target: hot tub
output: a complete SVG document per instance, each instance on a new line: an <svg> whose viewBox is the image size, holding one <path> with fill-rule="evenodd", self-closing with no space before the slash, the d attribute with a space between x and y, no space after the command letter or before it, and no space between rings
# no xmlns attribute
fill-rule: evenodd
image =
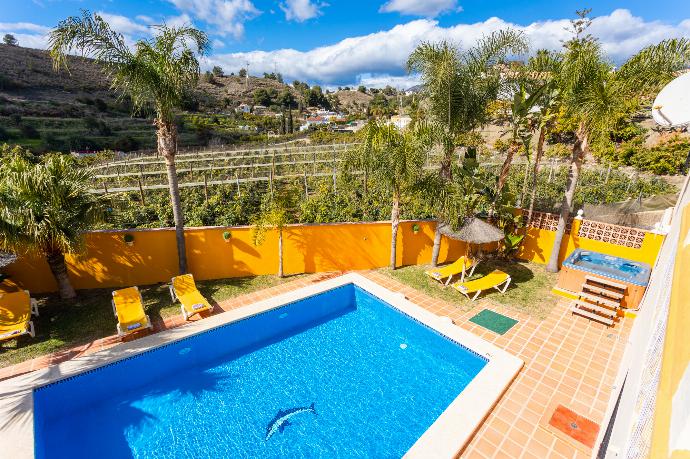
<svg viewBox="0 0 690 459"><path fill-rule="evenodd" d="M559 288L573 292L580 292L587 276L597 277L603 280L626 286L622 306L628 308L634 308L639 305L649 280L651 269L648 264L577 248L563 263L558 282Z"/></svg>

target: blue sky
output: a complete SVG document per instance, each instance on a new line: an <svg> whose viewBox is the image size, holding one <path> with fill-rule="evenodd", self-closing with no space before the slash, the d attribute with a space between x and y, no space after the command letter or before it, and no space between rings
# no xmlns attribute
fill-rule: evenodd
<svg viewBox="0 0 690 459"><path fill-rule="evenodd" d="M454 0L189 0L0 0L0 34L13 33L23 46L44 47L47 30L65 16L78 14L81 7L102 13L111 26L132 40L151 34L149 25L164 21L171 24L191 23L207 31L214 42L213 52L204 62L204 67L219 64L228 71L236 71L248 61L253 74L276 69L290 79L299 79L331 86L363 83L378 86L389 83L401 86L414 85L416 77L405 74L404 65L407 54L422 40L450 39L468 47L482 35L503 27L513 27L523 30L530 39L533 49L544 47L556 49L566 34L564 29L575 10L583 6L580 2L553 0L514 1ZM600 38L612 60L620 62L644 46L672 36L690 36L690 0L616 1L597 1L591 14L597 18L591 31Z"/></svg>

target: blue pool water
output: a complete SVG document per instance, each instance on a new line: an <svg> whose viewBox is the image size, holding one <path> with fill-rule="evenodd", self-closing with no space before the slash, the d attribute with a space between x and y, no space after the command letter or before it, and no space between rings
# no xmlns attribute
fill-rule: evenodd
<svg viewBox="0 0 690 459"><path fill-rule="evenodd" d="M642 286L646 286L649 280L651 270L648 264L629 260L596 252L584 250L578 248L570 254L568 258L564 260L563 265L573 268L601 275L633 284Z"/></svg>
<svg viewBox="0 0 690 459"><path fill-rule="evenodd" d="M35 449L37 458L218 457L401 457L488 362L484 359L407 316L358 287L349 284L242 321L232 323L34 391Z"/></svg>

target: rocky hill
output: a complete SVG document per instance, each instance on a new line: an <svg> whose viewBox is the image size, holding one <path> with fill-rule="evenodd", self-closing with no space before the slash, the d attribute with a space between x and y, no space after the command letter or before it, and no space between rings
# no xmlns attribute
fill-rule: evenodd
<svg viewBox="0 0 690 459"><path fill-rule="evenodd" d="M0 95L3 99L4 113L9 115L7 106L13 106L10 111L26 115L49 116L60 116L66 108L64 104L80 104L79 100L86 97L102 99L107 102L115 102L115 97L109 90L109 82L96 62L88 58L68 57L69 71L56 72L53 68L51 59L47 51L0 44ZM201 104L201 108L210 110L221 107L234 107L242 103L251 103L254 90L261 88L279 92L289 89L297 100L302 96L292 87L271 79L250 77L248 82L243 78L236 76L215 76L211 82L202 77L197 90L197 96ZM59 109L54 103L60 104Z"/></svg>

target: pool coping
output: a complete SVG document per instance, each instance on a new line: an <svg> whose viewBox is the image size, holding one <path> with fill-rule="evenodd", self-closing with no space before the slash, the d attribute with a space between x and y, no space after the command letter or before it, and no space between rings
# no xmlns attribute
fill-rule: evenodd
<svg viewBox="0 0 690 459"><path fill-rule="evenodd" d="M358 274L349 273L248 305L190 323L184 326L151 335L104 350L0 382L0 437L13 446L12 458L34 458L33 393L34 389L140 354L181 339L205 332L211 329L253 316L347 284L354 284L443 335L489 360L485 366L405 454L407 458L456 457L463 449L523 366L523 361L496 346L413 303L405 298L403 294L394 292Z"/></svg>

